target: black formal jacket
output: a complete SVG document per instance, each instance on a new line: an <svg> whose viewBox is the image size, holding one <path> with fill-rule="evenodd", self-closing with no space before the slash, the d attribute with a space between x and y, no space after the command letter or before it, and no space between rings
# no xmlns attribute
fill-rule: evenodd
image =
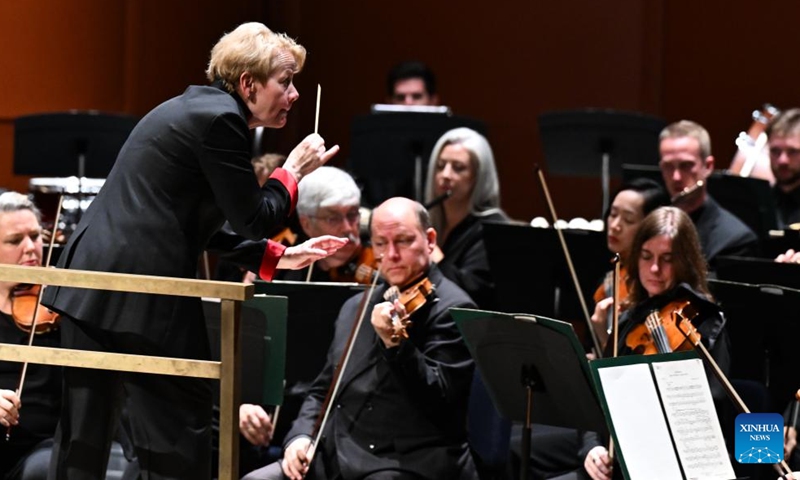
<svg viewBox="0 0 800 480"><path fill-rule="evenodd" d="M508 222L509 218L502 212L496 212L485 216L470 214L451 231L442 248L444 258L438 265L444 275L463 289L481 309L492 310L498 310L494 280L489 264L483 237L483 222Z"/></svg>
<svg viewBox="0 0 800 480"><path fill-rule="evenodd" d="M709 265L709 269L714 270L717 256L745 256L754 257L759 253L758 237L750 228L730 212L719 205L711 196L707 195L706 200L700 208L689 215L696 226L704 256Z"/></svg>
<svg viewBox="0 0 800 480"><path fill-rule="evenodd" d="M436 286L435 296L412 315L412 325L408 328L409 338L398 347L386 349L369 321L374 304L382 302L386 286L378 286L370 300L337 394L335 398L308 478L322 478L321 468L329 471L333 455L344 478L356 478L388 468L410 471L429 479L474 478L474 468L466 444L466 409L474 365L469 353L448 310L452 307L475 308L464 292L449 280L434 266L427 277ZM335 334L324 369L315 381L286 439L286 446L300 435L312 436L336 367L339 362L352 329L363 292L350 299L344 304L336 321ZM459 465L466 457L468 465Z"/></svg>
<svg viewBox="0 0 800 480"><path fill-rule="evenodd" d="M140 120L123 146L103 187L71 236L59 260L59 268L191 278L196 277L198 257L204 249L222 245L229 250L236 248L243 242L223 233L215 235L227 218L235 232L254 241L264 238L275 225L288 217L295 198L288 188L296 188L286 171L280 171L260 189L251 165L251 140L246 118L248 110L236 94L230 94L217 84L210 86L191 86L182 94L158 106ZM205 329L200 298L177 297L51 287L44 294L44 304L79 321L104 331L142 336L171 352L184 351L187 329Z"/></svg>

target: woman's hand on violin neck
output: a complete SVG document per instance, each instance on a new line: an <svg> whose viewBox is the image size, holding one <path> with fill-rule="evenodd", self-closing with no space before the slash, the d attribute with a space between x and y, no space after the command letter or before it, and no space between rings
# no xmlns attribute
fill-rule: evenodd
<svg viewBox="0 0 800 480"><path fill-rule="evenodd" d="M319 259L327 257L334 253L350 241L346 238L336 237L328 235L312 238L299 245L286 248L278 263L277 268L282 269L300 269Z"/></svg>
<svg viewBox="0 0 800 480"><path fill-rule="evenodd" d="M326 150L325 141L319 134L310 134L294 148L283 165L283 168L292 174L298 182L306 175L312 172L332 158L339 150L339 146L336 145Z"/></svg>
<svg viewBox="0 0 800 480"><path fill-rule="evenodd" d="M19 397L15 392L10 390L0 389L0 425L7 427L19 424L19 410L21 407L21 403Z"/></svg>
<svg viewBox="0 0 800 480"><path fill-rule="evenodd" d="M608 318L609 312L613 305L613 297L608 297L597 302L593 315L591 317L592 326L600 343L600 347L604 349L609 337L608 328Z"/></svg>

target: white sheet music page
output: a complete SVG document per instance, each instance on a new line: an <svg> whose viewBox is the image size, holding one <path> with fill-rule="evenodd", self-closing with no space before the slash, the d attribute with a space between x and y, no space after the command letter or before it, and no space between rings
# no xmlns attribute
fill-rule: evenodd
<svg viewBox="0 0 800 480"><path fill-rule="evenodd" d="M700 358L676 361L653 363L653 370L680 461L688 480L728 480L736 477L728 455L706 375Z"/></svg>
<svg viewBox="0 0 800 480"><path fill-rule="evenodd" d="M624 458L630 480L674 480L683 478L658 397L653 376L647 363L599 368L598 373L619 447Z"/></svg>

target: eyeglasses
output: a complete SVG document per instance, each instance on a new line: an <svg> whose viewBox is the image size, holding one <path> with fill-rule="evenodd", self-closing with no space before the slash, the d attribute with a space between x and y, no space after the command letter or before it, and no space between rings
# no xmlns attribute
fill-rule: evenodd
<svg viewBox="0 0 800 480"><path fill-rule="evenodd" d="M342 222L346 220L348 224L352 224L358 222L361 215L359 210L352 210L343 215L339 213L333 213L326 215L313 216L318 220L327 223L328 226L333 227L339 226Z"/></svg>

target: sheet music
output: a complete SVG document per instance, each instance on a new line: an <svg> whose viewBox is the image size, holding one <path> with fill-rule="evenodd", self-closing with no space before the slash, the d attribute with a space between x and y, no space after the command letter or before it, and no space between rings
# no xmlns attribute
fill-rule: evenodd
<svg viewBox="0 0 800 480"><path fill-rule="evenodd" d="M618 443L626 464L630 480L674 480L683 478L659 400L653 376L647 363L599 368L598 373Z"/></svg>
<svg viewBox="0 0 800 480"><path fill-rule="evenodd" d="M728 455L703 365L701 359L690 359L677 361L653 363L653 370L680 461L688 480L728 480L736 477Z"/></svg>

